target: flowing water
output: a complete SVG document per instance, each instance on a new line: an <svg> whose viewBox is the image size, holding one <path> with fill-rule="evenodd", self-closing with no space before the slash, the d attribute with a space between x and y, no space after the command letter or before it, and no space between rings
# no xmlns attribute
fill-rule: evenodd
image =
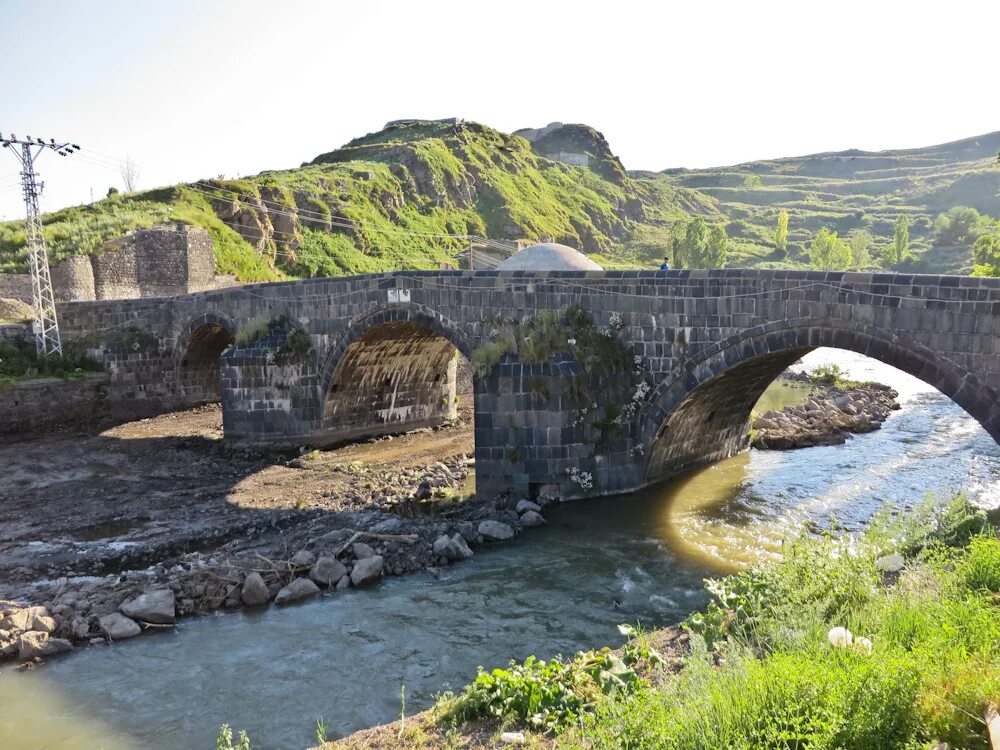
<svg viewBox="0 0 1000 750"><path fill-rule="evenodd" d="M347 592L294 607L189 619L169 633L81 651L26 676L0 676L0 716L0 747L20 747L209 750L223 721L249 731L255 750L302 748L314 744L316 719L325 719L332 737L399 717L403 685L408 713L429 706L439 691L458 688L472 677L477 665L495 666L533 654L543 657L621 642L618 623L642 621L647 627L676 622L704 602L701 579L777 552L779 541L805 521L860 526L880 505L912 506L930 492L943 496L961 488L988 507L1000 506L1000 449L976 423L950 401L918 381L871 360L835 350L818 350L807 357L808 366L837 361L854 377L880 380L898 389L903 408L891 416L881 431L853 438L845 445L786 452L749 452L635 495L566 504L546 510L549 524L442 572L440 580L422 574L387 580L375 589ZM803 397L795 387L768 394L781 403Z"/></svg>

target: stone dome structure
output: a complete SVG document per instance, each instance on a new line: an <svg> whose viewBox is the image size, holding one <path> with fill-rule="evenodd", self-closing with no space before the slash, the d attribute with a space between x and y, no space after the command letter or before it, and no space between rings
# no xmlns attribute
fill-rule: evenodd
<svg viewBox="0 0 1000 750"><path fill-rule="evenodd" d="M525 248L499 264L496 270L505 271L598 271L604 270L601 266L583 254L568 246L556 243L540 243Z"/></svg>

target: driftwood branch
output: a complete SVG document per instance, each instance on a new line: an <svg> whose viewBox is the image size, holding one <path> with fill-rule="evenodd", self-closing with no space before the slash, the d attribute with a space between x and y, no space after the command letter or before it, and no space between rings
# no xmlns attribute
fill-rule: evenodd
<svg viewBox="0 0 1000 750"><path fill-rule="evenodd" d="M991 703L988 707L985 714L985 718L992 750L1000 750L1000 711L995 703Z"/></svg>

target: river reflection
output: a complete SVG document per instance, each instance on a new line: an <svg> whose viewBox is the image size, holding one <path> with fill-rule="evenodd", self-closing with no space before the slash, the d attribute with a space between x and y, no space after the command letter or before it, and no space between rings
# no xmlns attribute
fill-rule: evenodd
<svg viewBox="0 0 1000 750"><path fill-rule="evenodd" d="M19 679L36 689L23 694L9 671L0 673L0 704L21 698L14 710L0 706L8 735L0 734L0 748L40 747L11 739L10 726L58 728L65 740L40 746L79 749L135 747L168 750L210 749L222 722L249 730L255 750L302 748L313 744L315 719L324 718L333 737L398 717L400 687L405 684L408 711L430 706L439 691L457 688L469 680L478 664L493 666L534 654L544 657L622 641L616 624L639 621L651 626L675 622L703 603L702 579L778 553L782 539L808 521L859 526L885 502L908 508L932 491L942 496L962 488L985 505L999 505L1000 450L982 429L946 398L904 374L848 353L820 350L808 356L808 365L835 360L857 378L876 378L899 389L904 408L890 417L881 431L853 438L844 445L785 452L751 451L634 495L564 504L547 511L549 524L443 572L440 581L423 574L388 580L374 590L348 592L295 607L190 619L170 633L84 650ZM95 741L93 731L73 733L75 716L104 721L104 745Z"/></svg>

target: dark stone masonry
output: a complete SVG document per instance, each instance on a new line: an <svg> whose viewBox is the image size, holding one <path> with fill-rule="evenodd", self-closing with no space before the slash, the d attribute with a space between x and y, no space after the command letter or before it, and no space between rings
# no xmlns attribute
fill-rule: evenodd
<svg viewBox="0 0 1000 750"><path fill-rule="evenodd" d="M767 385L790 364L817 346L838 347L871 356L925 381L949 396L1000 440L1000 279L894 274L721 270L654 272L410 272L237 287L170 298L68 303L58 307L64 338L106 364L110 375L106 388L113 413L135 416L221 399L227 440L290 446L324 444L438 423L454 414L456 350L468 358L495 335L496 319L516 320L579 303L599 326L630 346L647 382L609 440L594 440L597 410L586 412L569 385L587 376L568 348L541 364L524 364L509 355L474 383L477 484L482 491L510 490L532 496L556 490L564 497L617 493L639 487L698 464L726 457L747 447L749 412ZM296 323L308 338L308 348L292 352L281 334L248 339L239 332L281 315Z"/></svg>

